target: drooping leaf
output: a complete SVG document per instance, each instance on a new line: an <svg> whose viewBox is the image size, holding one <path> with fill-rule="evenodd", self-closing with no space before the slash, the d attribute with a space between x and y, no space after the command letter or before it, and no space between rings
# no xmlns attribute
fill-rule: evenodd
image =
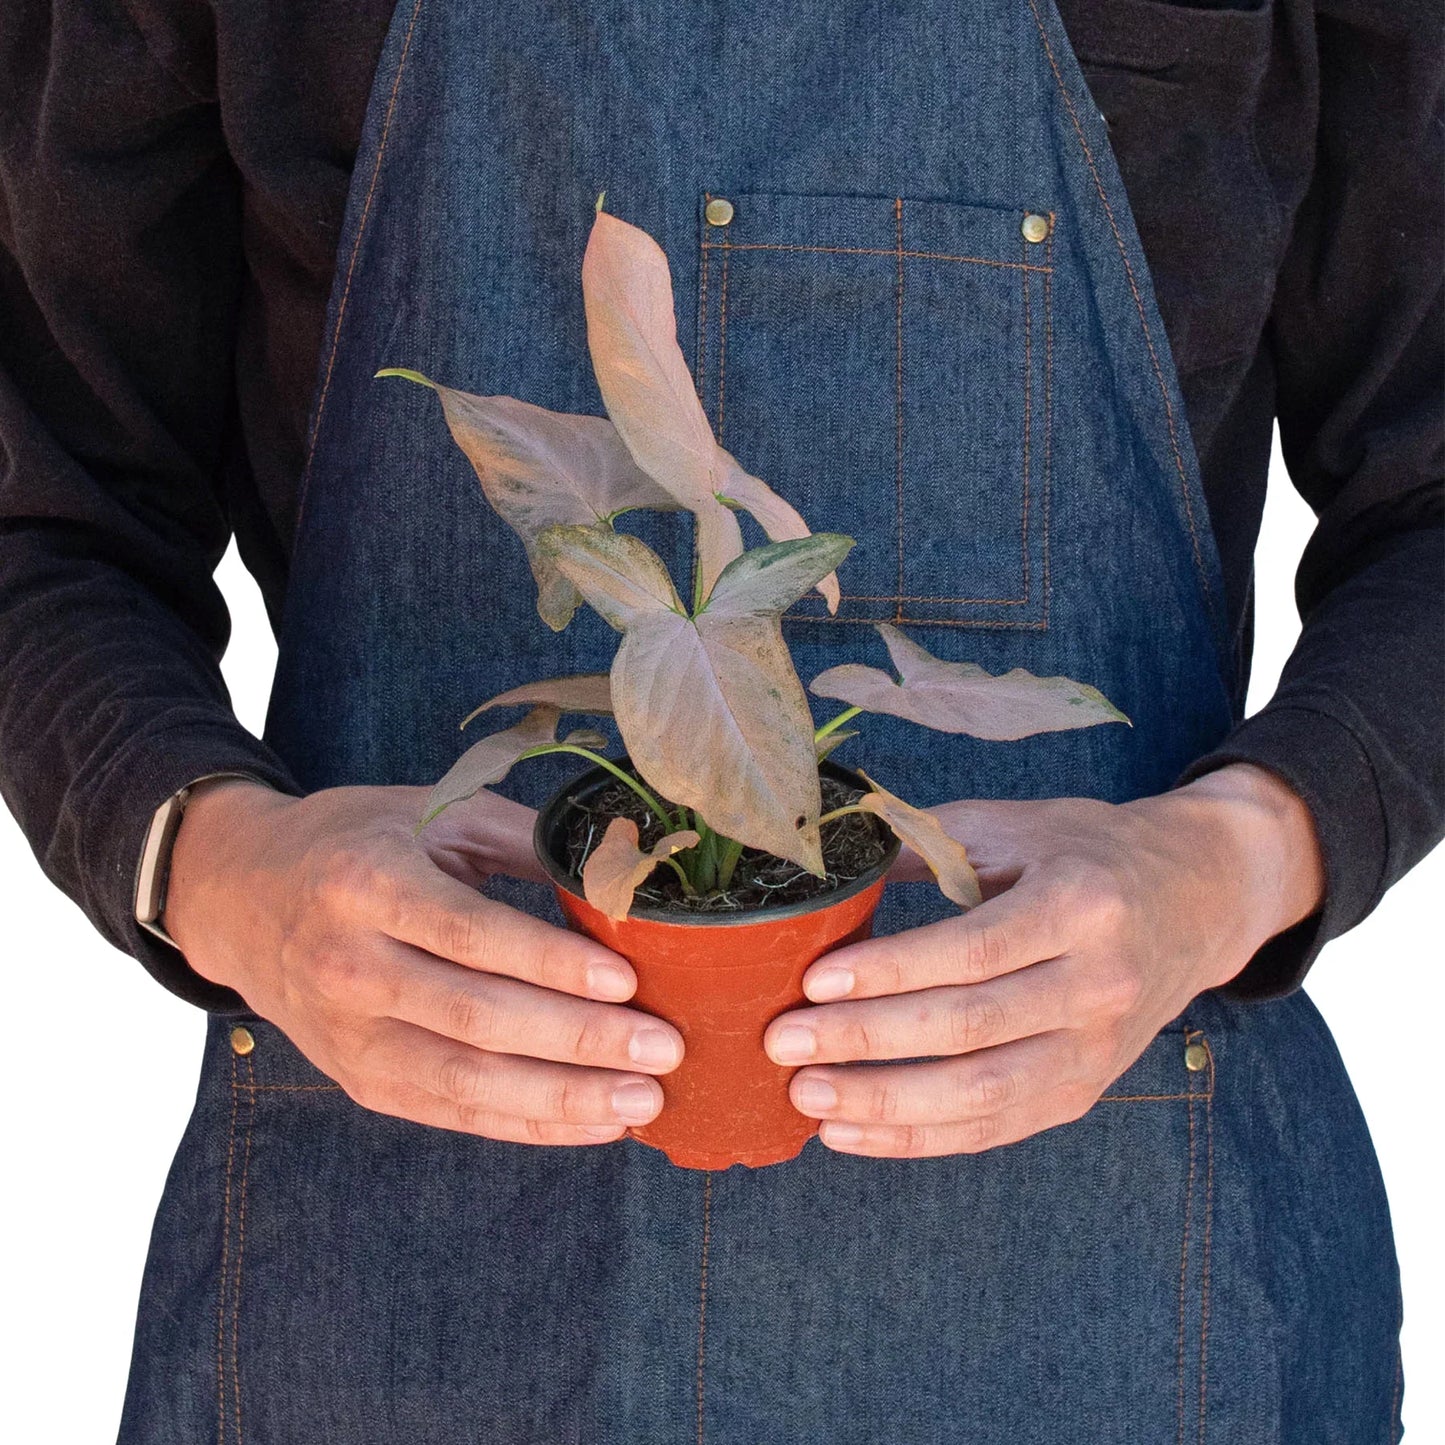
<svg viewBox="0 0 1445 1445"><path fill-rule="evenodd" d="M979 882L963 844L946 833L936 816L911 805L884 789L864 773L872 791L859 799L858 806L864 811L881 817L907 846L920 856L932 872L940 889L949 899L965 909L977 906L982 900Z"/></svg>
<svg viewBox="0 0 1445 1445"><path fill-rule="evenodd" d="M607 412L638 466L695 514L703 596L707 595L724 566L743 551L741 531L734 513L716 498L726 482L724 462L677 340L671 273L664 251L646 231L599 210L591 228L581 267L588 342L594 372Z"/></svg>
<svg viewBox="0 0 1445 1445"><path fill-rule="evenodd" d="M664 859L699 842L701 836L693 830L681 830L666 835L647 852L640 851L638 826L630 818L615 817L610 822L602 840L587 858L582 870L583 891L587 901L614 921L625 918L631 906L635 891Z"/></svg>
<svg viewBox="0 0 1445 1445"><path fill-rule="evenodd" d="M433 788L424 807L419 829L450 805L470 797L479 790L502 780L523 752L531 748L555 742L560 710L554 705L544 704L532 708L520 721L506 729L482 738L466 750Z"/></svg>
<svg viewBox="0 0 1445 1445"><path fill-rule="evenodd" d="M509 396L481 396L440 385L416 373L394 369L377 375L403 375L437 391L451 435L472 464L488 502L522 540L537 584L539 614L556 631L566 626L580 600L574 588L552 570L537 553L536 536L552 524L605 524L618 512L638 508L677 510L686 504L640 469L609 418L556 412Z"/></svg>
<svg viewBox="0 0 1445 1445"><path fill-rule="evenodd" d="M798 512L760 479L746 472L729 452L721 448L726 470L722 496L751 514L771 541L795 540L810 535L810 530ZM817 584L817 589L824 598L830 614L836 613L840 598L839 584L835 573L830 573Z"/></svg>
<svg viewBox="0 0 1445 1445"><path fill-rule="evenodd" d="M613 703L620 732L631 759L649 785L676 803L694 809L719 833L797 863L819 877L823 872L818 822L821 806L811 715L781 632L780 612L837 566L852 540L826 533L767 546L741 556L722 571L704 608L691 619L682 608L660 559L636 539L622 534L599 535L588 528L556 527L541 539L559 569L606 619L624 633L611 673Z"/></svg>
<svg viewBox="0 0 1445 1445"><path fill-rule="evenodd" d="M1015 740L1035 734L1130 720L1095 688L1062 676L1039 677L1019 667L997 676L974 664L940 660L887 623L877 624L900 676L898 681L882 670L859 664L845 664L825 670L809 687L815 695L839 700L868 711L901 717L944 732L961 733L992 740Z"/></svg>
<svg viewBox="0 0 1445 1445"><path fill-rule="evenodd" d="M474 709L459 726L463 728L473 719L489 709L508 705L548 703L557 706L561 712L600 715L612 714L609 674L597 673L566 676L527 683L499 694Z"/></svg>

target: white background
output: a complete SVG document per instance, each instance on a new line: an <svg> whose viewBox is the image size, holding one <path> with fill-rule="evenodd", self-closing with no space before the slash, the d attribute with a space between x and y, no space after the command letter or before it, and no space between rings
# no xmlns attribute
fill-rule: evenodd
<svg viewBox="0 0 1445 1445"><path fill-rule="evenodd" d="M49 885L10 816L0 808L0 902L6 951L4 1015L0 1019L0 1082L5 1100L3 1150L7 1182L0 1196L0 1252L7 1335L0 1357L0 1435L9 1440L84 1445L115 1439L128 1364L135 1307L153 1213L194 1097L205 1017L152 982L134 961L105 945L76 907ZM1437 1090L1442 1048L1441 932L1445 850L1439 850L1402 881L1363 925L1327 947L1309 978L1308 989L1334 1030L1369 1121L1389 1192L1405 1287L1405 1415L1414 1439L1445 1439L1445 1266L1436 1160L1441 1143ZM1299 626L1291 595L1294 567L1314 520L1283 471L1277 441L1264 532L1257 557L1259 623L1250 712L1270 696ZM231 548L219 574L232 609L235 635L224 666L238 715L255 733L261 729L276 651L255 588Z"/></svg>

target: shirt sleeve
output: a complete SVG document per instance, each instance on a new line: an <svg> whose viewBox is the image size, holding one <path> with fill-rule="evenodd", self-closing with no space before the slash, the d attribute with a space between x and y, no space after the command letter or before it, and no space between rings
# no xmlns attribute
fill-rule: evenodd
<svg viewBox="0 0 1445 1445"><path fill-rule="evenodd" d="M1293 483L1318 517L1294 580L1302 631L1271 701L1181 774L1176 786L1231 761L1267 766L1291 785L1312 812L1325 861L1326 893L1322 909L1269 941L1224 991L1246 998L1285 994L1298 985L1324 945L1368 916L1386 890L1445 836L1445 538L1442 528L1442 376L1445 372L1445 237L1442 233L1442 60L1434 8L1395 0L1323 0L1316 8L1318 123L1313 176L1294 217L1266 337L1277 380L1277 414L1283 457Z"/></svg>
<svg viewBox="0 0 1445 1445"><path fill-rule="evenodd" d="M301 793L281 759L237 722L219 668L231 622L212 575L230 537L223 474L235 427L231 356L242 268L240 186L220 132L204 7L171 6L187 23L166 36L117 0L70 4L7 0L0 32L0 273L0 790L48 877L78 904L109 943L136 957L169 989L204 1008L235 1009L240 997L199 977L180 954L134 922L136 865L153 812L166 797L200 775L223 770L247 773L283 791Z"/></svg>

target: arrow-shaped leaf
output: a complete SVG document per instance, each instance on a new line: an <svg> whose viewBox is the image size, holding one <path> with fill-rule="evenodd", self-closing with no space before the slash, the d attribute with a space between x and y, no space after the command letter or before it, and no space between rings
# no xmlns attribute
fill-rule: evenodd
<svg viewBox="0 0 1445 1445"><path fill-rule="evenodd" d="M470 797L481 789L501 781L521 755L531 748L554 743L560 712L556 706L544 704L533 708L517 723L502 731L486 736L468 748L433 788L426 802L418 830L452 804Z"/></svg>
<svg viewBox="0 0 1445 1445"><path fill-rule="evenodd" d="M818 823L821 806L811 715L781 632L779 613L839 564L852 539L826 534L766 546L740 556L721 573L703 610L688 618L657 555L633 537L557 526L541 538L558 568L608 621L624 633L610 676L618 727L631 759L648 784L675 803L697 810L718 833L790 860L821 877L823 869Z"/></svg>
<svg viewBox="0 0 1445 1445"><path fill-rule="evenodd" d="M573 675L527 683L499 694L474 709L459 726L463 728L473 719L483 712L497 707L521 704L552 704L564 713L578 713L592 715L611 715L610 677L605 673Z"/></svg>
<svg viewBox="0 0 1445 1445"><path fill-rule="evenodd" d="M556 631L566 626L580 601L577 591L545 563L536 550L536 537L547 526L557 524L606 524L619 512L639 508L678 510L686 504L640 469L609 418L556 412L509 396L482 396L442 386L415 372L390 369L376 375L400 375L436 390L452 437L471 463L489 503L522 540L537 584L539 615Z"/></svg>
<svg viewBox="0 0 1445 1445"><path fill-rule="evenodd" d="M884 789L866 774L862 774L872 790L857 801L863 811L881 817L907 846L920 856L933 873L940 889L949 899L965 909L977 906L982 900L979 882L963 844L945 832L937 816L912 806Z"/></svg>
<svg viewBox="0 0 1445 1445"><path fill-rule="evenodd" d="M1019 667L995 676L975 664L940 660L887 623L877 625L900 676L898 681L882 670L858 664L845 664L825 670L809 687L815 695L839 700L868 711L901 717L944 732L966 734L989 740L1015 740L1035 734L1130 720L1093 687L1062 676L1039 677Z"/></svg>
<svg viewBox="0 0 1445 1445"><path fill-rule="evenodd" d="M664 859L699 842L701 836L693 830L681 830L666 835L647 852L640 851L638 826L630 818L615 817L610 822L602 840L589 856L582 869L583 891L589 903L614 921L625 918L631 906L635 891Z"/></svg>

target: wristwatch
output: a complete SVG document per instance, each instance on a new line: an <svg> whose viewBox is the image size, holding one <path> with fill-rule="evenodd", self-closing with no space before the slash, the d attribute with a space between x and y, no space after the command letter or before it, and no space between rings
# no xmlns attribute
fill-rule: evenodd
<svg viewBox="0 0 1445 1445"><path fill-rule="evenodd" d="M134 898L134 913L137 922L151 933L173 947L177 946L160 921L164 910L173 843L181 822L187 800L200 783L219 778L237 778L260 782L265 780L248 773L235 771L220 771L194 779L162 802L155 811L138 860Z"/></svg>

